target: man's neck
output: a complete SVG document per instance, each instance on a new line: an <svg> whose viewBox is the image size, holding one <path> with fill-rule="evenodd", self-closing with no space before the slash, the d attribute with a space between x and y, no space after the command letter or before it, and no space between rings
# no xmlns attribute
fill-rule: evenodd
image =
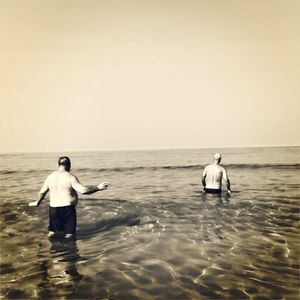
<svg viewBox="0 0 300 300"><path fill-rule="evenodd" d="M63 166L59 166L58 169L58 171L67 172L69 172L69 170L68 170Z"/></svg>

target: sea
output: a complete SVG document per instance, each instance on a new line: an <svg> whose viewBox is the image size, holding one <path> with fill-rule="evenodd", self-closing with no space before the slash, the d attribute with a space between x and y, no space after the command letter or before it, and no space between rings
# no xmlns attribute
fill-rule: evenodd
<svg viewBox="0 0 300 300"><path fill-rule="evenodd" d="M0 154L1 262L0 299L141 299L145 300L226 299L299 299L299 268L300 246L299 212L300 186L300 147L276 147L268 148L189 149L174 150L122 151ZM108 190L89 195L81 195L77 208L78 225L76 239L66 240L62 235L50 240L47 236L49 199L48 195L38 207L29 207L28 203L35 200L47 175L57 168L57 158L67 154L72 160L72 171L84 185L95 185L106 180L109 184ZM232 194L228 195L225 188L221 195L207 195L202 192L201 178L204 166L212 162L212 155L216 152L222 152L222 165L226 167L232 186Z"/></svg>

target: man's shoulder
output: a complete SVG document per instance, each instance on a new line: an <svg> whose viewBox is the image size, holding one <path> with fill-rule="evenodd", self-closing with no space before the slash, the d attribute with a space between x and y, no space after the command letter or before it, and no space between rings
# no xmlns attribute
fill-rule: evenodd
<svg viewBox="0 0 300 300"><path fill-rule="evenodd" d="M223 173L224 171L226 174L227 171L225 167L221 165L220 166L220 167Z"/></svg>
<svg viewBox="0 0 300 300"><path fill-rule="evenodd" d="M70 172L68 172L69 176L73 178L77 178L76 175Z"/></svg>
<svg viewBox="0 0 300 300"><path fill-rule="evenodd" d="M221 165L217 164L210 164L206 166L206 170L210 171L211 172L222 172L224 169Z"/></svg>
<svg viewBox="0 0 300 300"><path fill-rule="evenodd" d="M55 177L59 175L61 173L57 170L56 170L52 172L47 176L50 177Z"/></svg>
<svg viewBox="0 0 300 300"><path fill-rule="evenodd" d="M207 171L209 169L210 165L205 165L204 167L204 171Z"/></svg>
<svg viewBox="0 0 300 300"><path fill-rule="evenodd" d="M207 169L215 169L216 167L216 165L214 164L210 164L205 167Z"/></svg>
<svg viewBox="0 0 300 300"><path fill-rule="evenodd" d="M74 178L76 177L72 174L68 172L63 172L56 170L49 174L47 178L51 179L52 178L63 178L61 177L68 178Z"/></svg>
<svg viewBox="0 0 300 300"><path fill-rule="evenodd" d="M69 172L68 173L68 179L73 182L75 181L79 181L78 180L77 176Z"/></svg>
<svg viewBox="0 0 300 300"><path fill-rule="evenodd" d="M47 177L47 180L52 178L53 177L57 176L56 175L56 171L51 172Z"/></svg>

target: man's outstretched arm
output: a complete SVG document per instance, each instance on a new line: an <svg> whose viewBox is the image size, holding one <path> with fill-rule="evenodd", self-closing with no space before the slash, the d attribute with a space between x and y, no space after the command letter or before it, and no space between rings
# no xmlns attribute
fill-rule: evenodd
<svg viewBox="0 0 300 300"><path fill-rule="evenodd" d="M82 194L89 195L99 191L106 190L108 188L108 184L105 182L103 182L96 186L85 186L83 191Z"/></svg>
<svg viewBox="0 0 300 300"><path fill-rule="evenodd" d="M89 186L83 186L79 181L75 175L72 180L72 187L78 192L82 194L89 195L99 191L105 190L108 188L108 184L105 182L98 184L100 185L94 186L95 185Z"/></svg>
<svg viewBox="0 0 300 300"><path fill-rule="evenodd" d="M43 193L39 193L38 198L37 200L29 203L29 206L39 206L40 202L44 199L47 193L47 192Z"/></svg>
<svg viewBox="0 0 300 300"><path fill-rule="evenodd" d="M47 194L49 190L47 183L47 180L46 180L43 185L43 186L40 191L38 196L37 200L29 203L29 206L39 206L40 202L44 199Z"/></svg>

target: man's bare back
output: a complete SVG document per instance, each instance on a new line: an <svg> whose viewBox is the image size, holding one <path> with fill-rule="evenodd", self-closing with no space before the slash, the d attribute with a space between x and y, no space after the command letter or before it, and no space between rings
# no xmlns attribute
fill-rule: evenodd
<svg viewBox="0 0 300 300"><path fill-rule="evenodd" d="M223 178L226 182L228 180L226 171L222 166L218 165L215 165L211 164L213 165L208 165L204 170L204 176L206 176L206 188L213 189L221 189L222 185L222 180Z"/></svg>
<svg viewBox="0 0 300 300"><path fill-rule="evenodd" d="M45 193L48 189L50 192L50 207L59 207L73 205L77 205L78 200L78 196L77 192L84 194L86 189L83 185L82 186L76 177L72 174L64 170L57 170L50 174L47 178L40 192L41 193Z"/></svg>
<svg viewBox="0 0 300 300"><path fill-rule="evenodd" d="M218 153L217 152L214 156L214 163L207 166L205 168L203 173L202 182L204 189L204 191L212 193L221 193L222 181L222 180L226 181L227 185L227 189L228 193L231 193L230 186L230 182L227 173L226 169L220 165L221 157L222 156Z"/></svg>

